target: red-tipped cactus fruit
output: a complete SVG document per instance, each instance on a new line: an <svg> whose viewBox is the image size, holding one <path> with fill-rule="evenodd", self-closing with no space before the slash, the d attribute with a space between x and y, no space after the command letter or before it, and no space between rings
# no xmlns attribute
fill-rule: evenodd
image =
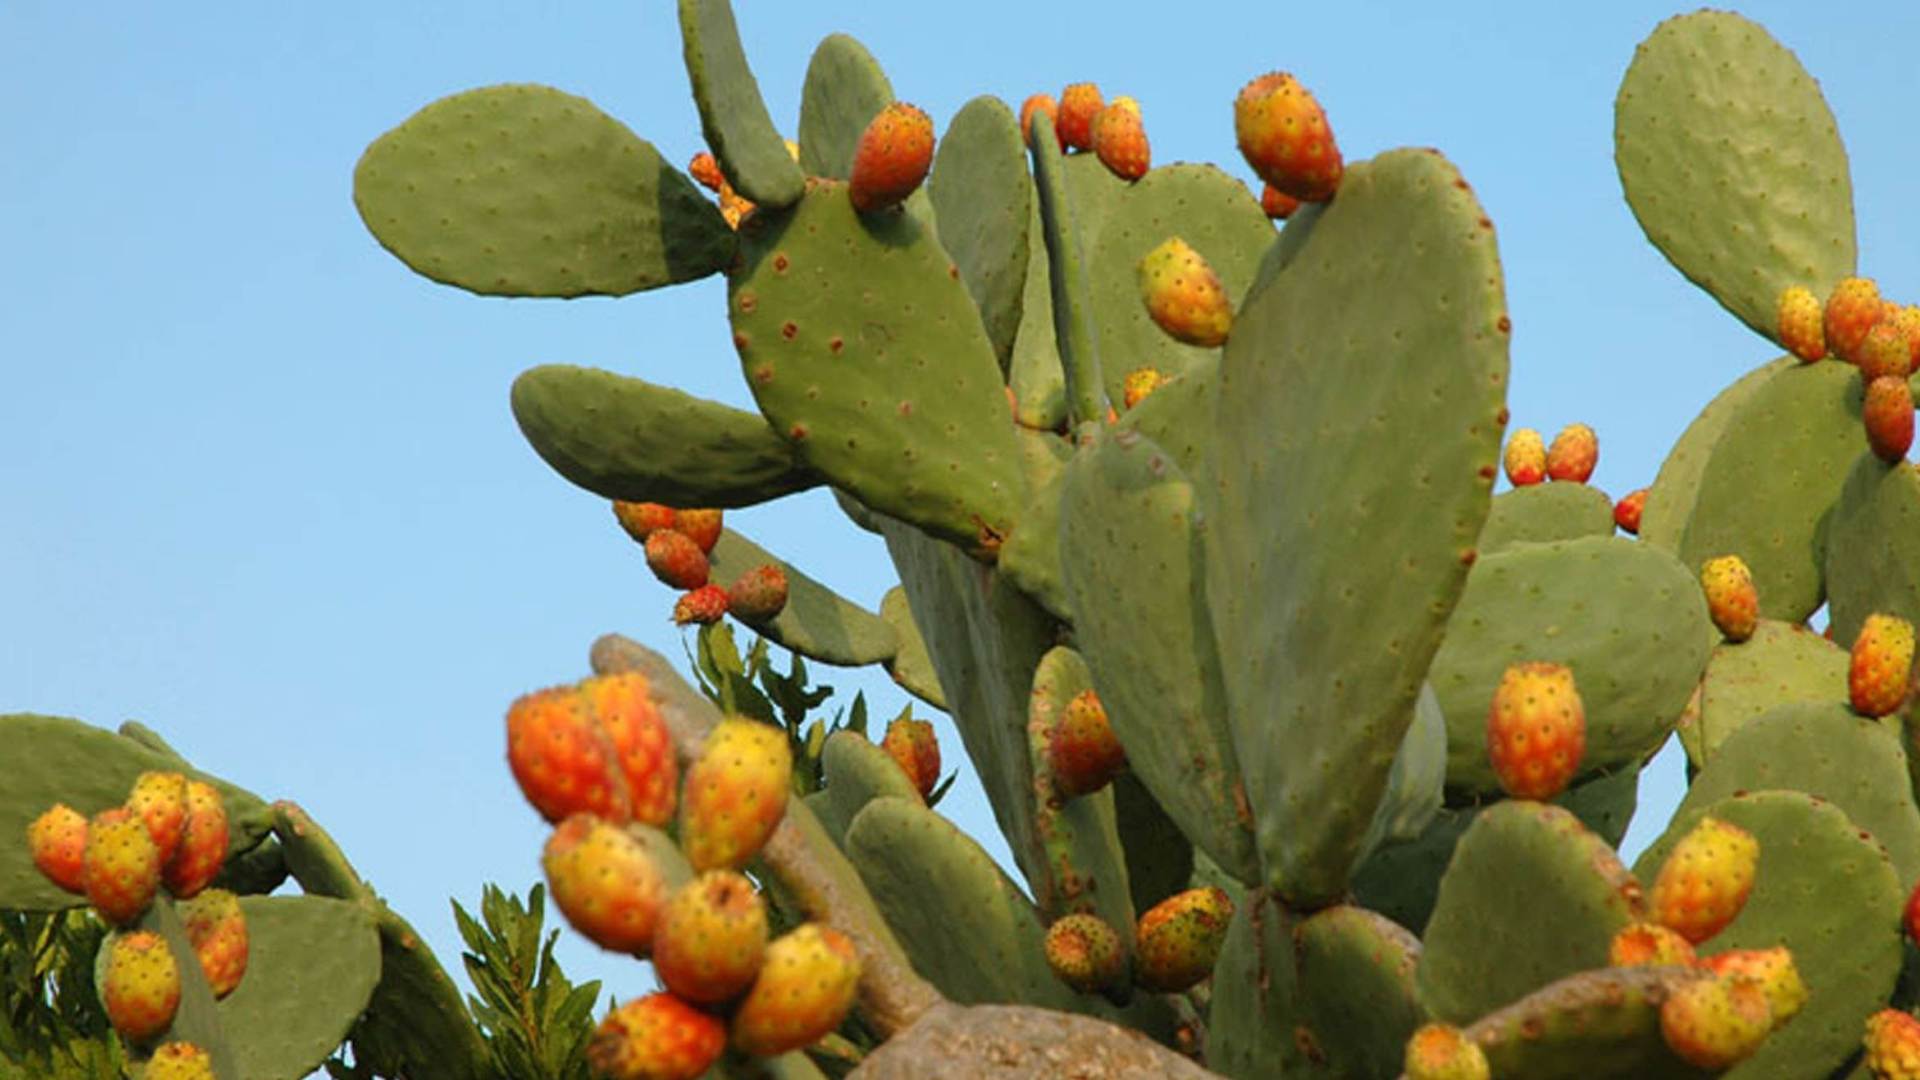
<svg viewBox="0 0 1920 1080"><path fill-rule="evenodd" d="M778 727L743 718L725 719L710 731L699 756L687 770L681 809L681 843L690 864L697 870L743 868L758 852L785 816L792 782L792 754L786 733Z"/></svg>
<svg viewBox="0 0 1920 1080"><path fill-rule="evenodd" d="M743 1052L764 1058L808 1046L839 1026L853 1005L863 966L851 941L841 932L811 921L774 940L767 948L764 964L751 989L733 1013L730 1030L732 1044Z"/></svg>

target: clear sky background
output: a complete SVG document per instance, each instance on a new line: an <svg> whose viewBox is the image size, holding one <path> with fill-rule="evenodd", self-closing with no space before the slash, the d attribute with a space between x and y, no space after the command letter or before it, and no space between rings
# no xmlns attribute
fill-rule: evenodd
<svg viewBox="0 0 1920 1080"><path fill-rule="evenodd" d="M459 969L449 896L474 907L484 880L522 892L536 877L545 828L518 795L504 762L503 712L518 693L583 676L590 640L614 629L681 657L671 600L600 501L553 475L523 443L506 406L512 376L545 361L599 365L751 408L728 341L719 279L618 300L518 301L479 298L417 278L375 244L353 211L350 174L365 144L435 98L483 84L531 80L588 96L681 164L701 147L670 3L88 5L12 0L0 6L0 612L0 708L152 724L199 765L263 794L298 800L342 842L362 872ZM808 54L827 32L850 31L880 57L901 97L927 108L941 127L974 94L1021 98L1083 79L1140 100L1157 162L1210 159L1247 178L1232 141L1230 98L1254 74L1289 68L1318 94L1349 160L1403 145L1439 146L1459 165L1496 223L1513 321L1513 423L1552 432L1576 419L1596 426L1603 448L1594 482L1615 496L1650 482L1667 448L1716 389L1775 353L1681 278L1643 238L1622 199L1612 160L1612 100L1635 44L1675 8L1648 4L1107 4L981 0L963 5L738 3L746 47L774 116L791 131ZM1920 153L1912 128L1920 6L1777 3L1748 5L1822 82L1852 159L1863 269L1901 300L1920 298L1920 254L1910 210ZM881 547L816 492L732 516L730 523L870 607L895 581ZM601 977L622 998L652 988L641 968L568 936L560 955L575 977ZM1648 772L1635 848L1678 799L1681 772L1670 753ZM906 700L881 673L815 669L845 693L865 687L880 717ZM1003 853L970 774L943 808Z"/></svg>

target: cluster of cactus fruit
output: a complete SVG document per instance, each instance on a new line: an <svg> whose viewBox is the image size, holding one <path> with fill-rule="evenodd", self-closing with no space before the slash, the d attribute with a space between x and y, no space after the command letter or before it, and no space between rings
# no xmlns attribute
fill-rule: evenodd
<svg viewBox="0 0 1920 1080"><path fill-rule="evenodd" d="M1591 486L1599 445L1590 427L1505 433L1510 325L1492 226L1464 178L1432 149L1344 159L1322 106L1289 74L1255 77L1231 103L1235 141L1261 192L1208 164L1153 165L1140 103L1081 82L1013 107L981 96L937 129L851 37L829 36L812 57L791 142L762 103L726 0L678 0L684 57L707 147L684 172L589 102L543 86L495 86L436 101L371 145L354 177L359 213L381 244L426 277L490 296L618 295L724 274L731 336L756 413L602 370L540 366L513 385L514 417L539 456L613 509L705 643L729 614L792 653L835 666L881 665L905 691L951 715L1013 857L1007 869L929 805L941 760L927 724L902 717L878 744L846 728L795 751L785 730L719 709L634 642L602 638L586 682L527 695L507 713L508 765L553 831L541 865L573 929L612 951L651 958L660 986L609 1011L586 1051L595 1074L615 1080L763 1076L1176 1076L1920 1078L1920 734L1912 623L1920 617L1920 472L1908 464L1920 317L1858 276L1848 161L1818 85L1760 26L1709 11L1663 22L1632 58L1616 101L1616 160L1627 200L1649 240L1688 278L1784 355L1753 368L1705 406L1648 486L1615 501ZM217 964L179 964L179 1015L125 1031L137 1047L204 1034L216 1077L295 1077L344 1036L380 1076L484 1076L449 981L299 807L221 789L234 828L223 853L255 948L247 979L216 1002ZM103 846L121 829L141 866L165 864L107 807L138 773L188 769L148 732L10 716L0 733L30 766L0 802L32 834L33 871L0 846L0 907L60 909L81 890L110 922L159 931L175 958L195 955L172 900L134 901ZM844 598L722 523L722 512L825 486L900 571L876 613ZM1630 869L1618 854L1645 763L1675 737L1688 755L1688 790L1668 826ZM257 1010L324 946L342 960L302 1011L298 1052L262 1046ZM114 944L129 972L165 965L131 933ZM290 872L309 897L263 897Z"/></svg>

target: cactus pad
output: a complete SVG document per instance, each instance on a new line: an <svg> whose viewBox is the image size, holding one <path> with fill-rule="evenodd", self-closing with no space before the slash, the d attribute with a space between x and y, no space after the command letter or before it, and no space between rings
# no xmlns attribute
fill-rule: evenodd
<svg viewBox="0 0 1920 1080"><path fill-rule="evenodd" d="M1036 903L1049 919L1084 910L1099 915L1112 927L1129 927L1136 920L1125 854L1117 828L1112 785L1076 798L1058 791L1048 759L1049 744L1070 701L1092 687L1091 673L1081 655L1066 646L1057 646L1043 655L1034 673L1028 713L1028 732L1035 787L1035 832L1047 857L1045 877L1030 882Z"/></svg>
<svg viewBox="0 0 1920 1080"><path fill-rule="evenodd" d="M1668 1048L1661 1033L1659 1010L1669 992L1682 982L1703 976L1681 967L1639 967L1587 971L1563 978L1473 1023L1466 1034L1484 1049L1495 1076L1523 1076L1533 1080L1699 1080L1704 1074L1676 1057Z"/></svg>
<svg viewBox="0 0 1920 1080"><path fill-rule="evenodd" d="M1664 459L1642 510L1640 539L1669 551L1677 551L1699 495L1700 479L1714 446L1749 394L1779 371L1798 364L1792 356L1778 358L1752 370L1721 390L1686 428Z"/></svg>
<svg viewBox="0 0 1920 1080"><path fill-rule="evenodd" d="M803 84L797 140L800 150L800 163L806 175L848 180L855 150L866 127L895 97L882 67L862 44L846 34L833 34L823 39L812 54Z"/></svg>
<svg viewBox="0 0 1920 1080"><path fill-rule="evenodd" d="M1848 652L1799 624L1760 620L1751 639L1742 643L1723 642L1714 648L1702 679L1698 704L1677 731L1695 767L1708 765L1723 742L1749 721L1778 706L1796 702L1843 702L1847 697ZM1763 784L1754 787L1775 787L1791 785Z"/></svg>
<svg viewBox="0 0 1920 1080"><path fill-rule="evenodd" d="M1335 1076L1393 1076L1402 1062L1405 1042L1427 1017L1415 994L1414 976L1421 952L1419 941L1408 931L1376 913L1346 904L1320 910L1294 929L1300 1020Z"/></svg>
<svg viewBox="0 0 1920 1080"><path fill-rule="evenodd" d="M1826 568L1830 628L1836 642L1853 643L1868 615L1879 611L1920 623L1920 531L1920 472L1905 462L1890 469L1870 452L1861 452L1845 482L1828 523Z"/></svg>
<svg viewBox="0 0 1920 1080"><path fill-rule="evenodd" d="M678 7L685 62L706 140L732 187L746 198L768 209L790 206L802 193L805 177L772 122L742 48L729 0L679 0Z"/></svg>
<svg viewBox="0 0 1920 1080"><path fill-rule="evenodd" d="M885 620L848 600L779 559L731 528L724 530L709 556L713 581L727 583L756 567L772 563L783 569L788 583L788 602L777 615L754 628L786 649L823 662L845 666L858 666L891 660L899 650L899 639Z"/></svg>
<svg viewBox="0 0 1920 1080"><path fill-rule="evenodd" d="M265 1080L299 1080L314 1071L341 1044L364 1010L381 974L380 946L372 918L361 906L347 901L312 896L242 897L250 954L244 979L217 1007L243 1077Z"/></svg>
<svg viewBox="0 0 1920 1080"><path fill-rule="evenodd" d="M1518 543L1541 542L1611 535L1615 530L1611 503L1605 493L1587 484L1557 482L1531 485L1506 491L1494 497L1491 509L1478 541L1479 557L1494 555Z"/></svg>
<svg viewBox="0 0 1920 1080"><path fill-rule="evenodd" d="M1022 303L1029 264L1029 229L1033 214L1033 192L1017 120L1003 101L991 96L980 96L966 103L951 121L938 146L927 188L935 213L941 245L953 256L1004 373L1009 367L1016 334L1022 319Z"/></svg>
<svg viewBox="0 0 1920 1080"><path fill-rule="evenodd" d="M1293 927L1297 924L1284 905L1266 889L1257 887L1235 901L1235 912L1215 966L1208 1030L1207 1058L1208 1066L1236 1080L1266 1080L1275 1074L1289 1075L1300 1055L1297 1037L1297 980Z"/></svg>
<svg viewBox="0 0 1920 1080"><path fill-rule="evenodd" d="M843 729L828 736L820 755L825 783L822 789L807 798L806 803L832 838L844 848L847 830L855 816L874 799L892 797L918 803L923 802L915 785L900 766L884 749L857 732Z"/></svg>
<svg viewBox="0 0 1920 1080"><path fill-rule="evenodd" d="M923 701L943 711L947 709L946 701L926 645L916 625L905 590L897 585L884 595L880 608L880 617L894 630L899 646L894 656L886 662L889 673L897 683Z"/></svg>

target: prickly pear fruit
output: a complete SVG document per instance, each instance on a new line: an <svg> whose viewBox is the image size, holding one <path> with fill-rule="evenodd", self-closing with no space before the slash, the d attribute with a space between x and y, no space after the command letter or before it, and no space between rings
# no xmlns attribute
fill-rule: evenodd
<svg viewBox="0 0 1920 1080"><path fill-rule="evenodd" d="M663 991L629 1001L613 1010L598 1026L586 1049L586 1057L594 1076L603 1080L696 1080L708 1071L726 1049L726 1023Z"/></svg>
<svg viewBox="0 0 1920 1080"><path fill-rule="evenodd" d="M101 1000L114 1031L135 1043L147 1042L165 1030L172 1022L181 994L181 981L176 961L163 938L150 930L112 935L105 946L108 953L101 977Z"/></svg>
<svg viewBox="0 0 1920 1080"><path fill-rule="evenodd" d="M1920 369L1920 306L1908 305L1902 307L1892 316L1883 320L1896 328L1908 346L1907 367L1901 374L1911 375L1916 369Z"/></svg>
<svg viewBox="0 0 1920 1080"><path fill-rule="evenodd" d="M1700 1069L1721 1070L1740 1062L1756 1051L1772 1028L1771 1010L1765 993L1754 979L1735 975L1692 980L1675 987L1660 1007L1660 1023L1663 1039L1676 1056Z"/></svg>
<svg viewBox="0 0 1920 1080"><path fill-rule="evenodd" d="M711 191L719 192L726 181L715 157L711 152L703 150L695 154L689 163L688 170L690 176Z"/></svg>
<svg viewBox="0 0 1920 1080"><path fill-rule="evenodd" d="M1915 651L1915 633L1912 624L1898 617L1875 612L1865 620L1851 650L1849 677L1849 693L1853 709L1865 717L1875 718L1890 715L1897 710L1906 698Z"/></svg>
<svg viewBox="0 0 1920 1080"><path fill-rule="evenodd" d="M1780 344L1805 363L1820 361L1827 354L1822 305L1812 291L1802 286L1793 286L1783 291L1778 300L1776 328Z"/></svg>
<svg viewBox="0 0 1920 1080"><path fill-rule="evenodd" d="M762 623L775 617L786 607L789 593L789 581L784 571L778 564L766 563L752 568L741 575L727 590L727 611L748 624Z"/></svg>
<svg viewBox="0 0 1920 1080"><path fill-rule="evenodd" d="M1127 958L1118 932L1102 918L1090 913L1081 912L1063 916L1049 927L1044 944L1045 956L1051 970L1063 983L1082 993L1097 993L1120 985L1125 981Z"/></svg>
<svg viewBox="0 0 1920 1080"><path fill-rule="evenodd" d="M751 860L772 834L785 814L791 783L792 757L787 735L781 728L743 718L729 718L716 725L708 734L700 755L687 771L681 816L681 844L694 870L738 869Z"/></svg>
<svg viewBox="0 0 1920 1080"><path fill-rule="evenodd" d="M1088 82L1067 85L1063 90L1055 116L1056 132L1063 149L1093 150L1092 127L1094 119L1104 106L1104 99L1096 84Z"/></svg>
<svg viewBox="0 0 1920 1080"><path fill-rule="evenodd" d="M1063 796L1074 797L1089 794L1107 785L1126 768L1125 751L1113 731L1103 704L1092 689L1077 694L1064 708L1047 744L1048 763L1054 775L1054 786Z"/></svg>
<svg viewBox="0 0 1920 1080"><path fill-rule="evenodd" d="M637 542L644 543L655 531L674 528L675 510L660 503L642 502L626 502L617 500L612 503L615 516L622 528Z"/></svg>
<svg viewBox="0 0 1920 1080"><path fill-rule="evenodd" d="M1591 427L1582 423L1575 423L1567 426L1557 433L1546 453L1546 473L1551 480L1584 483L1588 481L1596 467L1598 454L1597 436Z"/></svg>
<svg viewBox="0 0 1920 1080"><path fill-rule="evenodd" d="M1880 377L1891 376L1904 380L1910 371L1909 348L1905 330L1892 319L1883 319L1868 330L1859 347L1857 363L1863 380L1869 384Z"/></svg>
<svg viewBox="0 0 1920 1080"><path fill-rule="evenodd" d="M663 873L642 843L621 826L590 814L578 813L563 821L546 843L541 860L554 902L576 930L603 949L645 957L650 947L667 890Z"/></svg>
<svg viewBox="0 0 1920 1080"><path fill-rule="evenodd" d="M157 1047L140 1075L140 1080L216 1080L209 1055L197 1046L186 1042L169 1042Z"/></svg>
<svg viewBox="0 0 1920 1080"><path fill-rule="evenodd" d="M1184 991L1209 976L1233 915L1233 905L1226 892L1216 887L1191 889L1175 894L1142 914L1136 925L1134 978L1136 983L1150 990L1171 993Z"/></svg>
<svg viewBox="0 0 1920 1080"><path fill-rule="evenodd" d="M1782 945L1765 949L1735 949L1702 959L1700 965L1715 974L1723 976L1742 975L1752 977L1766 994L1771 1011L1773 1026L1777 1027L1796 1015L1806 1002L1809 992L1798 972L1790 950Z"/></svg>
<svg viewBox="0 0 1920 1080"><path fill-rule="evenodd" d="M1875 1080L1920 1080L1920 1019L1898 1009L1886 1008L1872 1015L1866 1022L1864 1039L1865 1063Z"/></svg>
<svg viewBox="0 0 1920 1080"><path fill-rule="evenodd" d="M1862 407L1862 418L1870 449L1881 460L1892 465L1902 461L1911 447L1914 435L1914 402L1906 376L1889 375L1873 379L1867 386Z"/></svg>
<svg viewBox="0 0 1920 1080"><path fill-rule="evenodd" d="M1747 641L1756 630L1759 615L1757 590L1750 571L1742 558L1736 555L1728 555L1708 560L1702 565L1701 580L1711 619L1729 641L1737 643Z"/></svg>
<svg viewBox="0 0 1920 1080"><path fill-rule="evenodd" d="M1052 95L1045 93L1037 93L1029 96L1023 103L1020 112L1020 123L1023 144L1031 145L1032 117L1036 112L1043 113L1051 119L1057 118L1058 108L1056 101ZM1063 144L1061 148L1064 152L1066 148ZM1058 136L1056 124L1056 140Z"/></svg>
<svg viewBox="0 0 1920 1080"><path fill-rule="evenodd" d="M1586 747L1585 711L1570 668L1560 664L1534 661L1507 667L1490 705L1487 723L1487 742L1492 767L1508 796L1546 801L1562 792L1577 772Z"/></svg>
<svg viewBox="0 0 1920 1080"><path fill-rule="evenodd" d="M717 585L708 584L683 594L676 602L671 619L678 625L684 626L692 624L707 625L718 622L728 611L728 597L726 591Z"/></svg>
<svg viewBox="0 0 1920 1080"><path fill-rule="evenodd" d="M709 565L706 554L693 539L681 532L671 529L661 529L652 533L645 542L645 555L649 567L660 581L676 589L687 590L696 589L708 583Z"/></svg>
<svg viewBox="0 0 1920 1080"><path fill-rule="evenodd" d="M1858 350L1868 331L1884 314L1880 295L1876 284L1872 279L1851 277L1837 283L1824 308L1824 332L1828 348L1839 357L1850 363L1857 362Z"/></svg>
<svg viewBox="0 0 1920 1080"><path fill-rule="evenodd" d="M225 889L209 888L180 905L179 912L190 944L216 998L223 998L239 984L246 970L249 956L249 937L245 918L236 895Z"/></svg>
<svg viewBox="0 0 1920 1080"><path fill-rule="evenodd" d="M720 509L701 508L675 510L671 528L691 538L704 554L710 554L724 529L724 511Z"/></svg>
<svg viewBox="0 0 1920 1080"><path fill-rule="evenodd" d="M122 807L99 812L89 823L83 857L83 888L91 905L109 924L126 925L137 919L154 897L163 876L158 851L142 819Z"/></svg>
<svg viewBox="0 0 1920 1080"><path fill-rule="evenodd" d="M1655 919L1696 945L1714 936L1739 914L1753 886L1760 853L1757 840L1744 829L1711 817L1702 817L1671 851L1657 875L1650 892L1650 909Z"/></svg>
<svg viewBox="0 0 1920 1080"><path fill-rule="evenodd" d="M665 722L653 700L647 678L636 671L592 677L578 684L577 691L587 704L587 710L604 735L619 777L623 779L632 818L651 826L663 826L672 818L677 795L678 768Z"/></svg>
<svg viewBox="0 0 1920 1080"><path fill-rule="evenodd" d="M884 107L869 123L856 146L849 182L849 194L855 210L870 213L898 205L920 187L930 170L935 144L933 124L927 113L912 104L896 101Z"/></svg>
<svg viewBox="0 0 1920 1080"><path fill-rule="evenodd" d="M1405 1080L1488 1080L1490 1073L1489 1063L1482 1048L1467 1037L1461 1029L1444 1023L1434 1022L1422 1026L1408 1039L1404 1059Z"/></svg>
<svg viewBox="0 0 1920 1080"><path fill-rule="evenodd" d="M1215 347L1224 343L1231 329L1233 314L1231 302L1217 274L1200 254L1179 237L1170 237L1148 252L1136 265L1141 296L1153 321L1177 341L1203 347Z"/></svg>
<svg viewBox="0 0 1920 1080"><path fill-rule="evenodd" d="M1151 152L1137 100L1121 95L1105 106L1095 117L1091 129L1093 151L1101 162L1118 177L1130 181L1141 179L1150 168Z"/></svg>
<svg viewBox="0 0 1920 1080"><path fill-rule="evenodd" d="M903 715L890 722L882 741L882 747L900 767L924 799L929 796L938 781L941 767L940 750L932 723Z"/></svg>
<svg viewBox="0 0 1920 1080"><path fill-rule="evenodd" d="M522 696L511 705L507 717L508 760L512 772L526 798L549 823L557 823L576 813L589 813L621 823L633 813L626 784L622 783L614 746L592 712L588 699L574 686L548 688Z"/></svg>
<svg viewBox="0 0 1920 1080"><path fill-rule="evenodd" d="M137 778L124 805L145 822L159 852L163 865L172 859L181 841L187 819L187 778L178 772L143 772Z"/></svg>
<svg viewBox="0 0 1920 1080"><path fill-rule="evenodd" d="M1522 428L1514 431L1509 437L1503 458L1503 465L1509 481L1515 488L1542 483L1546 477L1546 446L1538 431L1530 428Z"/></svg>
<svg viewBox="0 0 1920 1080"><path fill-rule="evenodd" d="M163 881L174 896L184 899L193 897L208 885L219 873L225 861L229 843L229 822L223 801L217 789L205 781L190 779L187 785L187 817L180 844L173 858L163 866Z"/></svg>
<svg viewBox="0 0 1920 1080"><path fill-rule="evenodd" d="M34 864L48 879L61 888L74 893L83 893L85 888L85 852L89 827L86 817L65 804L56 804L33 821L28 828L29 847Z"/></svg>
<svg viewBox="0 0 1920 1080"><path fill-rule="evenodd" d="M1613 514L1615 525L1630 535L1638 535L1645 503L1650 489L1642 488L1629 493L1621 498L1614 506Z"/></svg>
<svg viewBox="0 0 1920 1080"><path fill-rule="evenodd" d="M807 923L773 941L767 948L763 968L732 1018L731 1043L742 1052L758 1056L772 1056L805 1047L838 1027L853 1004L862 968L854 945L844 934L818 923Z"/></svg>
<svg viewBox="0 0 1920 1080"><path fill-rule="evenodd" d="M668 989L685 1000L699 1004L716 1005L730 1001L748 991L761 967L769 939L768 919L764 901L747 877L729 869L704 872L672 893L663 910L654 936L652 960L657 974Z"/></svg>
<svg viewBox="0 0 1920 1080"><path fill-rule="evenodd" d="M1305 202L1323 202L1332 198L1342 177L1342 159L1323 110L1313 96L1290 73L1274 72L1254 78L1239 91L1234 108L1236 137L1239 149L1256 174L1280 192Z"/></svg>
<svg viewBox="0 0 1920 1080"><path fill-rule="evenodd" d="M1123 381L1123 402L1126 409L1131 409L1168 380L1154 367L1141 367L1129 373Z"/></svg>
<svg viewBox="0 0 1920 1080"><path fill-rule="evenodd" d="M1263 188L1260 199L1263 212L1271 219L1282 220L1289 218L1301 205L1300 200L1288 195L1263 181Z"/></svg>
<svg viewBox="0 0 1920 1080"><path fill-rule="evenodd" d="M1691 943L1674 931L1657 923L1634 922L1616 932L1609 945L1609 963L1613 966L1624 967L1650 965L1690 965L1695 961L1696 955Z"/></svg>

